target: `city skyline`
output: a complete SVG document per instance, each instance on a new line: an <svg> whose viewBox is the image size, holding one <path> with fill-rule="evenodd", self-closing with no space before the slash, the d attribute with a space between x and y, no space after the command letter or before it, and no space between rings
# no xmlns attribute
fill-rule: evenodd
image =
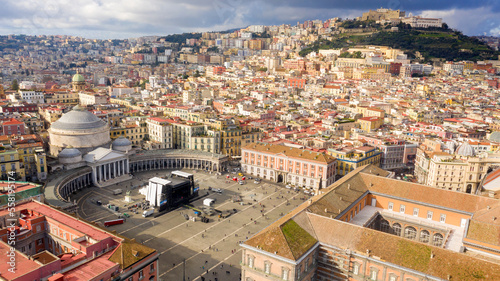
<svg viewBox="0 0 500 281"><path fill-rule="evenodd" d="M249 25L269 25L294 24L298 21L319 19L323 20L334 17L349 18L359 17L364 10L381 8L398 9L417 15L442 18L452 28L457 29L468 35L481 35L500 36L500 3L493 1L481 1L477 2L463 1L411 1L407 0L369 1L316 1L305 3L298 1L274 1L270 2L256 1L229 1L223 0L207 1L191 0L180 3L172 1L114 1L81 1L71 2L64 0L52 0L42 4L34 1L19 1L5 0L3 4L4 8L0 12L0 34L53 35L70 35L96 39L120 39L152 35L164 35L188 32L219 31L237 28L243 28Z"/></svg>

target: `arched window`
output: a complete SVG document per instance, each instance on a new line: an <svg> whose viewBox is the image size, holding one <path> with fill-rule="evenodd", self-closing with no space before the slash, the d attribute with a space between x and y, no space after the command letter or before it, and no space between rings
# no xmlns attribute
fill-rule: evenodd
<svg viewBox="0 0 500 281"><path fill-rule="evenodd" d="M391 230L389 222L385 220L382 220L380 224L380 231L388 233L391 233Z"/></svg>
<svg viewBox="0 0 500 281"><path fill-rule="evenodd" d="M393 226L393 234L398 235L396 236L401 236L401 225L397 223L394 223Z"/></svg>
<svg viewBox="0 0 500 281"><path fill-rule="evenodd" d="M429 239L430 235L428 231L424 230L423 229L420 233L420 239L419 237L420 242L424 243L428 243L429 241Z"/></svg>
<svg viewBox="0 0 500 281"><path fill-rule="evenodd" d="M434 233L433 240L433 245L439 247L441 247L443 243L443 237L440 233L436 233L435 235Z"/></svg>
<svg viewBox="0 0 500 281"><path fill-rule="evenodd" d="M416 229L413 227L409 226L405 228L405 230L404 237L410 239L415 239L416 237Z"/></svg>

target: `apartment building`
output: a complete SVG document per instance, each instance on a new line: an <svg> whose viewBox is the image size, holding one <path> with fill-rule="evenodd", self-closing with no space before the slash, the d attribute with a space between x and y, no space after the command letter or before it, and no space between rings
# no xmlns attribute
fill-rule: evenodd
<svg viewBox="0 0 500 281"><path fill-rule="evenodd" d="M56 90L52 90L45 93L45 101L46 103L55 104L62 104L69 105L73 106L78 104L79 102L79 94L76 92L69 91L63 90L64 91Z"/></svg>
<svg viewBox="0 0 500 281"><path fill-rule="evenodd" d="M470 144L466 142L457 148L454 155L446 152L435 152L422 155L423 152L419 152L419 160L417 163L419 171L426 170L422 172L416 178L421 182L434 187L468 193L476 194L481 183L488 172L495 166L500 165L500 154L489 154L483 153L476 156Z"/></svg>
<svg viewBox="0 0 500 281"><path fill-rule="evenodd" d="M358 147L350 147L334 148L328 149L327 153L331 155L337 159L337 176L343 176L356 169L359 167L369 164L379 167L382 153L376 148L371 146L362 146Z"/></svg>
<svg viewBox="0 0 500 281"><path fill-rule="evenodd" d="M157 117L149 117L146 122L148 130L149 141L148 142L148 148L153 149L153 148L160 149L169 149L173 148L173 127L169 120Z"/></svg>
<svg viewBox="0 0 500 281"><path fill-rule="evenodd" d="M267 280L284 280L288 281L309 280L329 281L334 280L388 280L392 281L443 280L500 280L499 238L494 231L500 224L495 218L497 211L490 206L497 206L500 200L450 191L388 178L389 173L371 165L357 169L250 238L242 244L242 280L262 281Z"/></svg>
<svg viewBox="0 0 500 281"><path fill-rule="evenodd" d="M328 186L334 182L337 169L337 162L335 158L327 154L281 145L277 145L262 143L253 143L242 148L242 158L241 163L242 171L248 174L270 180L276 182L281 182L299 187L305 187L317 191Z"/></svg>
<svg viewBox="0 0 500 281"><path fill-rule="evenodd" d="M409 167L413 167L415 161L418 145L416 144L407 142L407 141L390 137L390 138L381 137L373 135L368 135L360 134L357 139L366 141L370 145L376 147L382 152L381 159L380 167L383 169L396 169Z"/></svg>
<svg viewBox="0 0 500 281"><path fill-rule="evenodd" d="M96 105L103 104L107 103L108 96L94 93L89 93L81 92L77 94L79 95L79 101L80 105L86 106L89 105Z"/></svg>
<svg viewBox="0 0 500 281"><path fill-rule="evenodd" d="M16 180L23 181L27 178L25 176L24 163L20 162L18 151L9 146L6 147L1 145L0 150L0 164L1 180L7 180L10 178Z"/></svg>

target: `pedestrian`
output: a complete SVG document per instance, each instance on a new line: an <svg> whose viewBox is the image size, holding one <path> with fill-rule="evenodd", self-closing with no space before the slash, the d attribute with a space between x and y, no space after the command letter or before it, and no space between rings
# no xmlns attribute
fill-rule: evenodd
<svg viewBox="0 0 500 281"><path fill-rule="evenodd" d="M173 263L173 267L175 267L175 263Z"/></svg>

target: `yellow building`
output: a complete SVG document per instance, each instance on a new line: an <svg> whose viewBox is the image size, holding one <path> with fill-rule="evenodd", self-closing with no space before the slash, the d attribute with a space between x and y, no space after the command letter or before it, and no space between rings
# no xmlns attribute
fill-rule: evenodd
<svg viewBox="0 0 500 281"><path fill-rule="evenodd" d="M141 125L135 124L128 124L122 125L125 131L125 137L132 142L133 145L139 146L141 145L143 140L147 135L147 128L146 123L145 123Z"/></svg>
<svg viewBox="0 0 500 281"><path fill-rule="evenodd" d="M46 103L61 103L67 105L77 105L79 102L79 95L77 92L63 91L52 91L45 94Z"/></svg>
<svg viewBox="0 0 500 281"><path fill-rule="evenodd" d="M9 177L19 181L25 181L25 172L24 167L19 158L18 152L16 149L8 148L1 146L0 149L0 162L1 180L9 180Z"/></svg>
<svg viewBox="0 0 500 281"><path fill-rule="evenodd" d="M46 157L43 146L42 142L36 142L32 143L22 143L16 144L17 151L21 162L24 167L25 174L26 180L33 181L42 180L46 179L47 175L47 170Z"/></svg>
<svg viewBox="0 0 500 281"><path fill-rule="evenodd" d="M357 148L349 147L337 149L328 149L327 153L331 155L336 158L338 163L337 168L337 175L342 176L347 174L357 168L368 164L372 164L376 166L380 166L381 152L377 148L370 146L355 147Z"/></svg>
<svg viewBox="0 0 500 281"><path fill-rule="evenodd" d="M381 109L374 107L370 107L358 106L357 109L358 113L362 114L364 118L365 117L369 117L373 116L383 118L385 117L385 111Z"/></svg>
<svg viewBox="0 0 500 281"><path fill-rule="evenodd" d="M115 104L122 105L126 107L132 107L130 106L135 105L135 100L134 100L130 98L120 99L122 98L110 98L109 101L109 103Z"/></svg>
<svg viewBox="0 0 500 281"><path fill-rule="evenodd" d="M417 109L410 109L408 113L409 113L410 120L411 119L417 122L423 122L424 120L424 112L416 110Z"/></svg>
<svg viewBox="0 0 500 281"><path fill-rule="evenodd" d="M126 137L126 129L121 127L114 127L110 129L110 138L113 140L119 137Z"/></svg>
<svg viewBox="0 0 500 281"><path fill-rule="evenodd" d="M374 116L370 117L364 117L357 120L359 121L357 121L360 126L360 128L366 132L371 132L381 127L384 123L384 122L383 118L377 117L372 117Z"/></svg>

